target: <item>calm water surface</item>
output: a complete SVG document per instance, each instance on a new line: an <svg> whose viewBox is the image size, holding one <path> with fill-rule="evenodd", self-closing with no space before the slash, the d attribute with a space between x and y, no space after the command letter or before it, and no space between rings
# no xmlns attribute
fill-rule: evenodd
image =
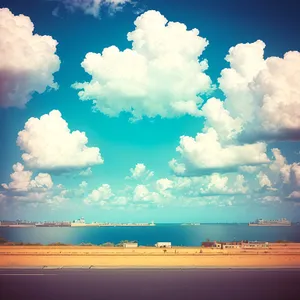
<svg viewBox="0 0 300 300"><path fill-rule="evenodd" d="M197 246L207 239L225 241L239 240L264 241L274 242L278 240L286 240L296 242L300 242L300 226L282 227L250 227L246 224L236 225L238 224L205 224L198 226L180 226L180 224L159 224L155 226L143 227L87 227L77 228L65 227L57 228L59 227L7 228L0 228L0 236L14 242L35 243L40 243L44 244L56 242L75 244L86 243L101 244L107 242L117 243L123 240L137 240L140 245L148 246L153 245L159 241L170 241L173 245L184 246Z"/></svg>

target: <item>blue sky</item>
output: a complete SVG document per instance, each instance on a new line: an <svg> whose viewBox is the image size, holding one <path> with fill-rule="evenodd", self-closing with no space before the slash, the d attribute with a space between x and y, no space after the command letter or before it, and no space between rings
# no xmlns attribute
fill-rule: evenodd
<svg viewBox="0 0 300 300"><path fill-rule="evenodd" d="M28 2L16 1L1 1L0 50L2 61L0 65L0 114L1 126L0 219L71 220L83 216L89 221L153 222L246 222L258 218L275 218L286 217L295 221L300 219L299 203L300 199L300 89L300 45L296 1L285 1L284 5L275 2L271 5L266 1L133 1L59 0L55 1L37 0Z"/></svg>

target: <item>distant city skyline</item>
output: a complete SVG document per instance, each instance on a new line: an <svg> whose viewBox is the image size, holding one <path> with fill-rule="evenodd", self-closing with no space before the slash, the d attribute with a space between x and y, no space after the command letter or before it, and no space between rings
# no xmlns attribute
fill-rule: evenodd
<svg viewBox="0 0 300 300"><path fill-rule="evenodd" d="M287 218L293 222L300 221L300 71L299 6L296 1L237 1L208 0L198 1L148 0L94 1L0 0L0 118L2 126L0 133L0 219L75 220L79 214L89 221L124 223L128 222L183 223L248 223L258 218L269 219Z"/></svg>

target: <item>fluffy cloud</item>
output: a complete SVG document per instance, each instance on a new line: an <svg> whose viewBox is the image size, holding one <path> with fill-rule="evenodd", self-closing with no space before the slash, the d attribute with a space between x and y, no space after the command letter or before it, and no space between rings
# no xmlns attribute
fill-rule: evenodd
<svg viewBox="0 0 300 300"><path fill-rule="evenodd" d="M73 12L76 10L80 10L84 12L84 14L94 16L95 18L99 17L102 7L107 7L111 13L122 10L125 4L133 2L130 0L56 0L57 2L61 2L65 7L69 11ZM53 12L53 14L58 14L58 6Z"/></svg>
<svg viewBox="0 0 300 300"><path fill-rule="evenodd" d="M280 150L276 148L271 149L273 156L270 164L257 167L256 176L252 172L251 177L250 190L254 193L262 194L262 196L257 195L262 202L282 201L286 200L291 201L297 201L295 196L300 189L300 163L294 163L288 164L286 158L282 155Z"/></svg>
<svg viewBox="0 0 300 300"><path fill-rule="evenodd" d="M248 165L256 165L270 162L266 154L266 144L262 143L239 145L227 145L223 146L219 140L218 133L212 128L208 128L206 133L198 133L195 139L188 136L182 136L180 139L180 145L175 149L181 154L182 162L178 163L175 159L170 162L170 166L177 175L186 176L203 174L209 172L211 173L219 171L228 171L237 170L239 166Z"/></svg>
<svg viewBox="0 0 300 300"><path fill-rule="evenodd" d="M53 184L52 179L50 175L46 173L40 173L32 180L31 180L33 173L30 171L26 171L25 172L24 167L21 163L13 164L13 168L14 172L10 176L12 180L8 185L6 184L2 184L2 187L7 190L11 190L17 192L27 192L34 189L38 189L47 190L51 188L52 188Z"/></svg>
<svg viewBox="0 0 300 300"><path fill-rule="evenodd" d="M293 188L300 187L300 163L296 163L288 164L285 157L281 154L281 151L277 148L275 148L271 150L273 154L275 159L271 165L269 167L271 171L275 174L280 176L282 183L291 185Z"/></svg>
<svg viewBox="0 0 300 300"><path fill-rule="evenodd" d="M231 116L229 111L224 108L224 103L218 99L214 98L210 98L203 106L202 109L203 113L206 118L205 130L211 127L218 133L220 140L226 142L235 138L237 134L241 132L242 128L242 120L238 117L234 118Z"/></svg>
<svg viewBox="0 0 300 300"><path fill-rule="evenodd" d="M54 110L47 114L43 115L40 119L36 118L31 118L26 122L24 130L20 131L18 135L17 143L25 153L22 154L22 158L27 166L31 168L50 170L62 170L66 171L76 168L83 168L91 165L104 163L98 147L87 147L88 140L84 132L76 131L71 132L66 121L61 116L61 112Z"/></svg>
<svg viewBox="0 0 300 300"><path fill-rule="evenodd" d="M258 173L257 177L259 181L260 186L263 187L271 187L272 185L271 181L270 180L267 175L262 172L259 172L259 175Z"/></svg>
<svg viewBox="0 0 300 300"><path fill-rule="evenodd" d="M223 70L219 79L220 87L226 95L226 99L224 104L220 102L218 106L223 106L222 110L222 114L229 112L231 120L235 120L236 122L232 122L230 130L235 130L239 127L237 123L243 120L243 132L240 137L245 140L286 140L290 139L294 140L300 138L300 88L299 84L300 80L300 53L296 51L286 52L283 58L275 57L270 57L266 59L263 58L265 45L262 41L259 40L253 43L239 44L234 47L230 48L229 53L225 59L230 63L230 67ZM208 119L212 118L208 115Z"/></svg>
<svg viewBox="0 0 300 300"><path fill-rule="evenodd" d="M149 201L150 202L155 202L159 200L159 194L155 192L150 192L146 186L144 185L137 185L134 190L133 196L133 200L139 202Z"/></svg>
<svg viewBox="0 0 300 300"><path fill-rule="evenodd" d="M173 188L172 192L174 196L181 197L179 196L192 197L198 197L222 195L233 195L244 194L248 191L248 187L246 184L244 176L239 174L238 175L234 174L227 175L227 176L214 173L215 174L205 176L189 178L179 177L173 180Z"/></svg>
<svg viewBox="0 0 300 300"><path fill-rule="evenodd" d="M79 187L83 189L87 187L88 183L86 181L82 181L79 185Z"/></svg>
<svg viewBox="0 0 300 300"><path fill-rule="evenodd" d="M33 180L32 178L33 172L25 170L23 165L20 163L16 163L13 167L14 172L10 176L12 180L9 184L2 184L2 192L3 198L8 202L22 204L32 205L32 207L36 207L42 204L50 205L50 207L56 206L65 201L68 200L65 196L67 191L63 187L61 184L57 185L57 188L54 188L52 179L50 175L46 173L39 173Z"/></svg>
<svg viewBox="0 0 300 300"><path fill-rule="evenodd" d="M293 191L287 198L287 200L290 200L294 202L300 202L300 191Z"/></svg>
<svg viewBox="0 0 300 300"><path fill-rule="evenodd" d="M84 199L84 203L87 204L98 204L102 206L106 204L107 200L108 200L114 196L114 195L109 184L102 184L99 188L94 190Z"/></svg>
<svg viewBox="0 0 300 300"><path fill-rule="evenodd" d="M172 196L172 189L174 185L173 181L168 179L169 178L163 178L156 181L156 189L160 195L164 197L165 198L171 198Z"/></svg>
<svg viewBox="0 0 300 300"><path fill-rule="evenodd" d="M76 83L72 87L82 90L78 94L81 100L92 100L95 105L94 108L110 116L117 116L122 112L127 112L131 114L133 120L149 117L159 116L164 117L172 117L187 114L198 116L202 114L198 107L202 102L199 94L207 92L211 87L211 80L204 72L208 67L206 60L199 62L199 57L208 44L207 40L199 36L199 31L196 29L188 30L184 24L176 22L170 22L157 11L147 11L135 20L135 30L127 35L128 41L132 41L132 48L121 51L115 46L105 48L102 53L88 53L81 65L92 78L90 82Z"/></svg>
<svg viewBox="0 0 300 300"><path fill-rule="evenodd" d="M78 174L81 176L88 176L92 175L92 172L91 167L89 167L85 170L83 170Z"/></svg>
<svg viewBox="0 0 300 300"><path fill-rule="evenodd" d="M265 196L260 199L262 203L268 203L281 202L281 198L278 196L266 195L268 196Z"/></svg>
<svg viewBox="0 0 300 300"><path fill-rule="evenodd" d="M143 163L140 163L136 164L135 168L130 168L131 176L125 178L127 179L131 179L129 178L136 179L147 179L151 178L154 174L154 172L152 171L147 170L145 165Z"/></svg>
<svg viewBox="0 0 300 300"><path fill-rule="evenodd" d="M7 7L0 9L0 50L1 54L0 67L0 106L7 107L24 107L31 98L33 93L43 93L47 87L57 89L58 85L54 81L53 73L58 72L60 65L59 57L55 54L57 43L51 36L41 36L37 34L33 34L34 26L29 17L22 15L14 16Z"/></svg>
<svg viewBox="0 0 300 300"><path fill-rule="evenodd" d="M163 178L156 181L157 190L158 189L160 191L164 191L173 187L173 181L168 179L169 178Z"/></svg>
<svg viewBox="0 0 300 300"><path fill-rule="evenodd" d="M203 133L197 134L196 138L185 136L180 137L180 144L176 150L182 155L180 160L173 159L169 164L175 174L183 176L198 175L207 172L225 172L238 170L244 173L249 171L254 172L253 166L264 164L269 162L266 152L266 143L257 141L261 140L265 141L277 139L298 139L300 130L300 87L298 83L300 79L300 53L295 51L286 52L284 58L272 57L264 59L264 52L265 44L259 40L253 43L239 44L231 48L225 59L230 63L230 68L223 69L219 80L220 88L226 96L225 102L215 98L209 99L202 107L202 115L206 118ZM291 173L295 182L299 182L300 172L296 163L289 170L286 166L282 166L281 174L287 182ZM260 183L267 187L271 187L271 183L265 178L259 178Z"/></svg>

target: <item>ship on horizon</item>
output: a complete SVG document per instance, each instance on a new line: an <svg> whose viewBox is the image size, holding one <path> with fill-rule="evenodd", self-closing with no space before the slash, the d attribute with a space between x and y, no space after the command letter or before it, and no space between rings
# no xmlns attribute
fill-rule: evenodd
<svg viewBox="0 0 300 300"><path fill-rule="evenodd" d="M274 220L270 220L258 219L254 222L252 222L248 223L248 226L292 226L291 221L290 221L285 218L281 218L281 219Z"/></svg>

